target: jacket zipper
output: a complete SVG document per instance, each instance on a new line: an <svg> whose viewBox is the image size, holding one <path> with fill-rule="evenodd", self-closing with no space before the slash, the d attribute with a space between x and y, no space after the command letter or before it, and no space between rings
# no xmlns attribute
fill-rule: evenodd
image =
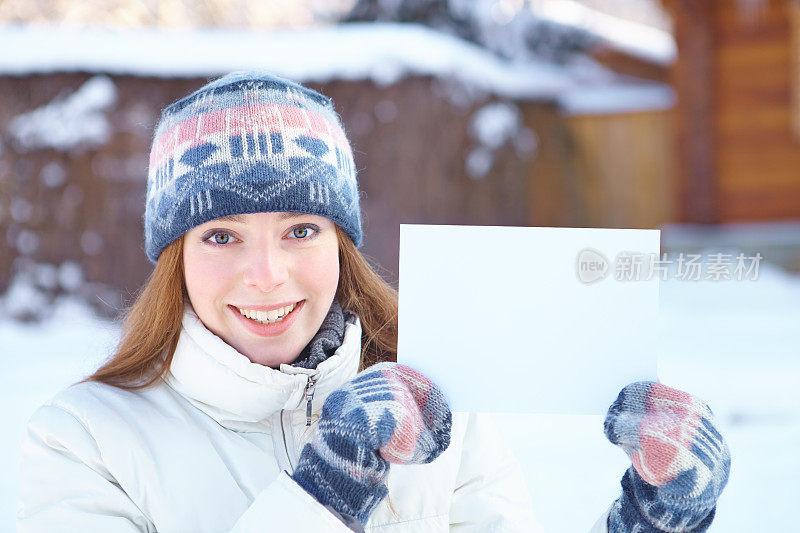
<svg viewBox="0 0 800 533"><path fill-rule="evenodd" d="M305 397L307 402L306 411L306 425L307 427L311 425L312 415L312 402L314 394L314 390L316 382L316 379L310 376L309 375L307 384L305 390Z"/></svg>
<svg viewBox="0 0 800 533"><path fill-rule="evenodd" d="M317 379L313 377L309 376L304 393L307 402L306 409L306 425L307 427L311 425L312 413L312 402L315 390L314 391ZM289 452L286 436L286 431L283 418L285 409L282 409L280 413L280 418L282 435L285 453L290 467L293 471L294 469Z"/></svg>

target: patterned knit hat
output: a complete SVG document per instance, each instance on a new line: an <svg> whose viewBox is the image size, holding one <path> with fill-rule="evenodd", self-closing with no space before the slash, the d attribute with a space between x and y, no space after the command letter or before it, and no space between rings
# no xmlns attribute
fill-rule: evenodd
<svg viewBox="0 0 800 533"><path fill-rule="evenodd" d="M150 156L144 220L146 253L150 261L155 263L163 249L191 228L223 216L262 212L293 212L319 215L331 219L345 231L357 246L361 246L362 234L356 174L351 148L330 99L306 87L261 71L233 72L210 83L164 109L156 129Z"/></svg>

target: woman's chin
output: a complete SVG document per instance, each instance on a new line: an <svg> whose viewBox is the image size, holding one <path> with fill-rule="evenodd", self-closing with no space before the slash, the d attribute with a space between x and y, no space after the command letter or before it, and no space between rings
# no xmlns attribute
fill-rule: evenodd
<svg viewBox="0 0 800 533"><path fill-rule="evenodd" d="M242 352L251 362L275 369L279 368L281 364L290 364L297 359L297 355L287 354L277 354L273 351L264 352L257 350Z"/></svg>

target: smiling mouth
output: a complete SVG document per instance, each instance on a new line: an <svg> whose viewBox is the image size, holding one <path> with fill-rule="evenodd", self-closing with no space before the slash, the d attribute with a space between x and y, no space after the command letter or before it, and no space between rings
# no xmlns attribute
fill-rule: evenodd
<svg viewBox="0 0 800 533"><path fill-rule="evenodd" d="M269 311L265 311L244 309L237 308L233 306L242 316L260 324L272 324L281 322L293 311L298 307L301 302L297 302L281 308Z"/></svg>

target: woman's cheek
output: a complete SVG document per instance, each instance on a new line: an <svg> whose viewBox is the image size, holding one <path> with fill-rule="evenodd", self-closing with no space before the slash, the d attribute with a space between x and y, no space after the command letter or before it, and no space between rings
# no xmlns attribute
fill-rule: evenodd
<svg viewBox="0 0 800 533"><path fill-rule="evenodd" d="M318 285L327 292L331 292L331 286L333 293L338 284L339 276L338 248L332 251L329 248L324 254L319 254L308 270L309 278L315 280Z"/></svg>
<svg viewBox="0 0 800 533"><path fill-rule="evenodd" d="M228 279L235 276L235 271L233 265L228 261L221 261L217 259L198 254L193 256L186 266L186 273L187 289L191 294L192 292L199 296L206 296L213 295L213 293L224 288Z"/></svg>

